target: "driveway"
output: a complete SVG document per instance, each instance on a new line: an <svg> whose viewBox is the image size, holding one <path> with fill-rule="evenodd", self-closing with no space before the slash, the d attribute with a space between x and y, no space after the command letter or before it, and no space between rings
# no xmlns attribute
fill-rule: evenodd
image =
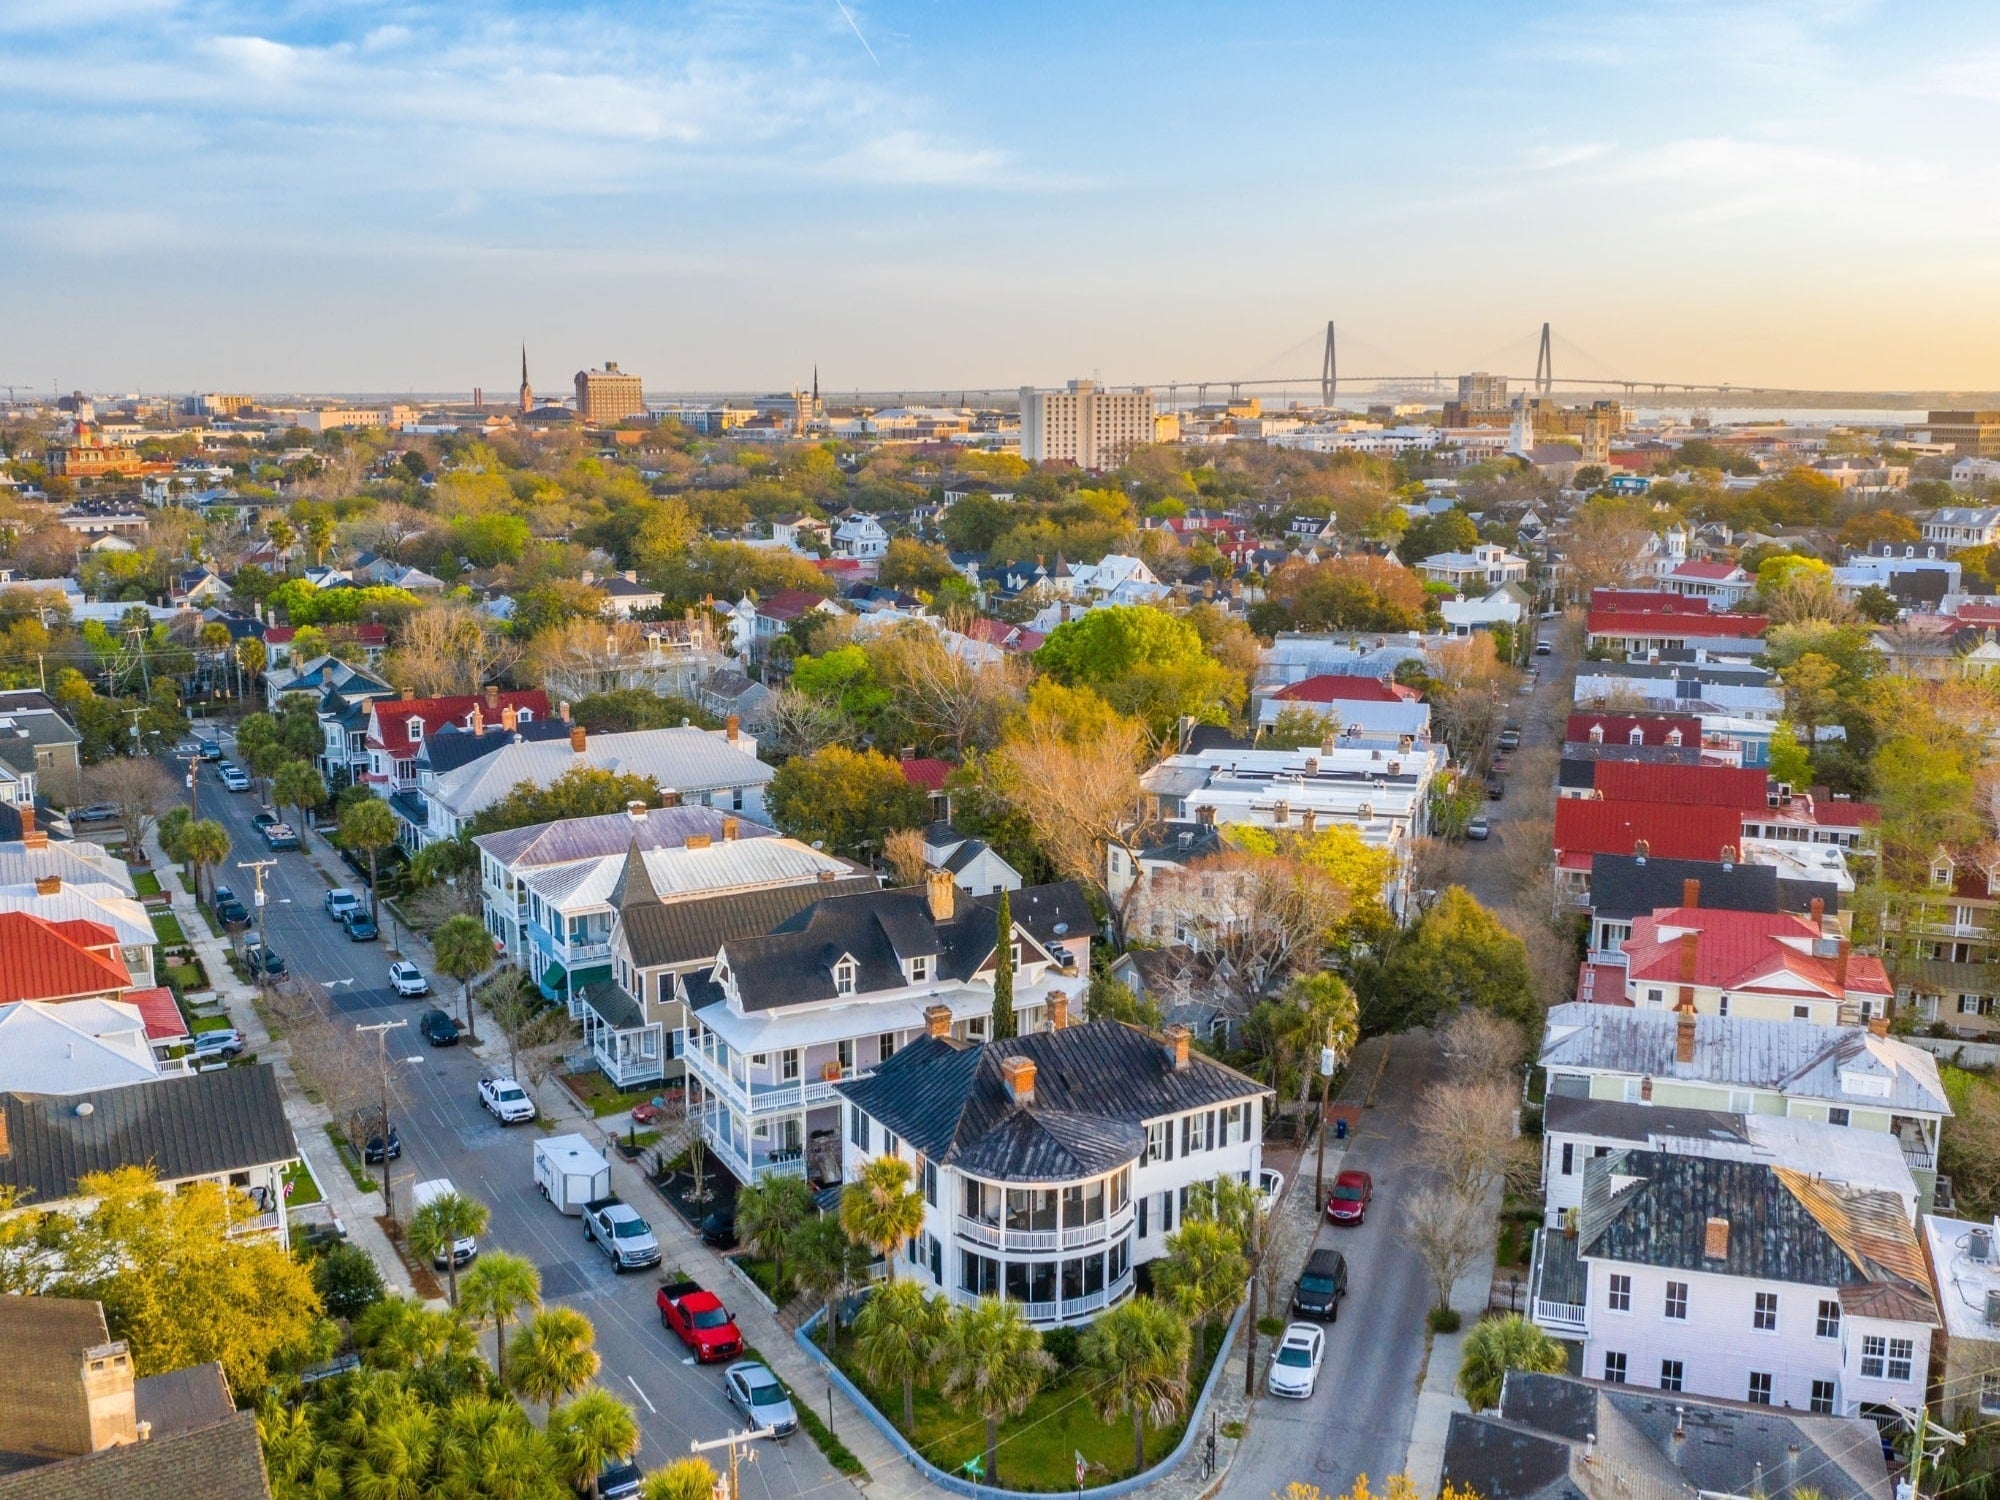
<svg viewBox="0 0 2000 1500"><path fill-rule="evenodd" d="M1318 1390L1304 1402L1259 1396L1242 1444L1232 1462L1221 1493L1242 1500L1268 1500L1294 1480L1313 1483L1330 1496L1344 1492L1364 1472L1378 1488L1385 1476L1402 1471L1415 1415L1424 1348L1425 1314L1432 1300L1424 1267L1398 1234L1401 1202L1422 1183L1423 1171L1409 1160L1413 1139L1401 1107L1424 1088L1434 1069L1434 1052L1426 1033L1386 1037L1379 1074L1371 1063L1359 1065L1339 1097L1344 1104L1374 1098L1344 1154L1328 1151L1327 1182L1342 1167L1369 1171L1375 1194L1364 1225L1344 1229L1320 1222L1312 1245L1334 1245L1347 1257L1351 1290L1336 1322L1327 1326L1327 1351ZM1307 1154L1286 1197L1287 1211L1308 1211L1313 1187L1313 1157ZM1295 1265L1277 1283L1281 1317L1289 1303ZM1260 1367L1269 1357L1271 1340L1260 1340Z"/></svg>
<svg viewBox="0 0 2000 1500"><path fill-rule="evenodd" d="M204 766L198 790L201 814L225 823L235 848L218 875L248 902L255 883L237 861L275 858L265 876L266 906L259 920L272 947L298 972L331 988L337 1007L357 1022L405 1018L409 1027L390 1033L389 1048L407 1102L395 1121L405 1147L396 1179L399 1202L407 1208L407 1182L443 1177L490 1208L492 1222L480 1245L525 1255L540 1269L545 1301L576 1307L593 1321L603 1362L599 1382L633 1404L642 1432L641 1462L650 1469L686 1454L690 1440L717 1437L744 1425L723 1397L719 1367L699 1368L684 1358L681 1343L661 1327L654 1302L658 1273L615 1276L602 1253L583 1239L579 1221L559 1214L533 1188L530 1157L539 1126L502 1127L480 1107L476 1089L482 1061L471 1046L429 1048L414 1029L418 1014L435 1003L458 1014L457 986L446 982L439 997L403 1001L388 985L387 913L383 941L353 944L323 910L323 895L336 881L360 889L337 854L315 836L312 851L270 853L251 819L259 806L254 792L230 794ZM787 1497L844 1483L803 1432L781 1444L762 1443L756 1461L744 1469L745 1497ZM668 1266L683 1252L698 1267L699 1248L664 1203L651 1197L636 1173L614 1163L615 1184L659 1232ZM403 932L404 951L430 975L429 953ZM737 1285L708 1279L733 1308L748 1300ZM765 1342L746 1322L746 1337Z"/></svg>

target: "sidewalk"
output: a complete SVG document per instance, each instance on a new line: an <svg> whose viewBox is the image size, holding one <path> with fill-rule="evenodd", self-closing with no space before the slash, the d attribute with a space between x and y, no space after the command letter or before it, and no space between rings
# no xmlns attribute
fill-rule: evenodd
<svg viewBox="0 0 2000 1500"><path fill-rule="evenodd" d="M165 888L174 887L170 907L209 977L210 986L251 1051L273 1068L300 1153L307 1159L330 1208L350 1241L369 1251L391 1292L415 1296L403 1262L376 1220L383 1208L379 1194L359 1191L325 1130L331 1119L324 1106L308 1097L292 1070L283 1037L274 1040L257 1005L258 988L237 978L229 965L229 942L213 934L193 897L180 888L181 869L159 849L156 831L148 831L144 847Z"/></svg>
<svg viewBox="0 0 2000 1500"><path fill-rule="evenodd" d="M1489 1237L1488 1247L1476 1264L1453 1283L1451 1303L1464 1320L1458 1333L1433 1335L1404 1469L1421 1495L1438 1491L1452 1414L1471 1410L1455 1387L1466 1336L1488 1309L1496 1266L1497 1242ZM1496 1184L1489 1197L1488 1219L1497 1225L1503 1190Z"/></svg>

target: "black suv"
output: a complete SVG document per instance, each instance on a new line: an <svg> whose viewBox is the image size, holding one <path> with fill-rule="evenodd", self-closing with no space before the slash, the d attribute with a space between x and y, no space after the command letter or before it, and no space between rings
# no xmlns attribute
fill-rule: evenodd
<svg viewBox="0 0 2000 1500"><path fill-rule="evenodd" d="M1291 1301L1292 1316L1337 1322L1339 1303L1348 1293L1348 1275L1344 1255L1334 1248L1319 1248L1311 1253L1295 1285Z"/></svg>

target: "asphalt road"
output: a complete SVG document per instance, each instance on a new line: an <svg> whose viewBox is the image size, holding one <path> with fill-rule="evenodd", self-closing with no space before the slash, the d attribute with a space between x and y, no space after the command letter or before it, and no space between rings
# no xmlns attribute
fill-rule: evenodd
<svg viewBox="0 0 2000 1500"><path fill-rule="evenodd" d="M1556 794L1552 785L1527 785L1511 770L1503 775L1505 790L1502 799L1482 801L1479 809L1488 819L1493 833L1486 842L1468 841L1460 845L1459 884L1488 907L1508 905L1516 895L1500 843L1508 821L1548 815ZM1538 672L1534 692L1530 696L1510 695L1503 702L1502 719L1522 726L1522 746L1509 759L1517 764L1524 752L1542 747L1551 737L1560 742L1563 718L1557 717L1552 731L1543 722L1551 712L1561 714L1560 696L1570 684L1561 620L1539 620L1540 638L1551 641L1552 655L1530 657Z"/></svg>
<svg viewBox="0 0 2000 1500"><path fill-rule="evenodd" d="M579 1220L561 1215L535 1192L531 1172L533 1125L503 1128L481 1106L476 1092L481 1062L468 1046L431 1048L416 1033L417 1016L434 1004L458 1014L456 987L447 980L439 997L404 1001L388 986L387 914L384 941L353 944L321 905L329 884L304 852L271 853L251 819L260 806L254 791L231 795L205 765L197 788L201 815L222 821L232 837L232 854L217 876L248 903L255 883L237 861L271 858L278 862L265 875L266 905L258 919L269 943L293 970L329 986L339 1008L359 1022L405 1018L410 1026L389 1034L389 1049L406 1103L395 1121L405 1149L395 1175L399 1203L407 1205L407 1183L444 1177L491 1209L491 1223L480 1245L525 1255L540 1269L545 1301L576 1307L593 1321L603 1365L598 1380L633 1405L642 1430L641 1464L650 1469L687 1454L690 1440L714 1438L746 1425L722 1395L721 1366L695 1367L673 1335L661 1327L654 1301L658 1273L614 1275L603 1253L583 1239ZM744 1469L745 1500L787 1500L808 1493L850 1489L803 1432L782 1443L760 1442L757 1461ZM634 1174L625 1195L653 1222L671 1266L680 1225L663 1203L644 1196ZM336 854L315 838L314 856L344 878L349 873ZM730 1286L714 1287L732 1306L742 1300ZM409 953L429 973L426 957Z"/></svg>
<svg viewBox="0 0 2000 1500"><path fill-rule="evenodd" d="M1398 1234L1401 1202L1421 1185L1426 1172L1408 1160L1413 1143L1404 1108L1428 1082L1433 1065L1433 1050L1424 1035L1392 1037L1389 1056L1357 1134L1338 1165L1370 1172L1375 1192L1364 1223L1351 1228L1321 1222L1312 1245L1332 1245L1345 1253L1351 1290L1336 1322L1326 1325L1327 1350L1316 1392L1304 1402L1261 1395L1221 1492L1238 1500L1267 1500L1295 1480L1315 1484L1329 1496L1344 1493L1359 1474L1367 1474L1379 1493L1384 1477L1402 1471L1415 1414L1424 1347L1424 1317L1433 1297L1423 1265ZM1342 1102L1358 1102L1370 1092L1371 1080L1361 1075L1343 1091ZM1301 1164L1295 1192L1312 1193L1310 1155ZM1295 1267L1276 1287L1287 1312ZM1270 1340L1260 1341L1260 1365L1268 1359Z"/></svg>

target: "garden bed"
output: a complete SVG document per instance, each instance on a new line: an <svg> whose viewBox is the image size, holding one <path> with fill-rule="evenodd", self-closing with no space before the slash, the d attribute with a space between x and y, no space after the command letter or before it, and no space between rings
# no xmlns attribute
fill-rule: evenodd
<svg viewBox="0 0 2000 1500"><path fill-rule="evenodd" d="M557 1078L576 1100L596 1118L627 1112L636 1105L648 1103L665 1097L664 1086L658 1083L631 1090L619 1091L607 1076L596 1068L579 1072L558 1072Z"/></svg>
<svg viewBox="0 0 2000 1500"><path fill-rule="evenodd" d="M191 957L179 964L170 960L162 964L159 971L161 982L171 988L185 1013L190 1003L190 993L210 990L209 978L199 959Z"/></svg>

